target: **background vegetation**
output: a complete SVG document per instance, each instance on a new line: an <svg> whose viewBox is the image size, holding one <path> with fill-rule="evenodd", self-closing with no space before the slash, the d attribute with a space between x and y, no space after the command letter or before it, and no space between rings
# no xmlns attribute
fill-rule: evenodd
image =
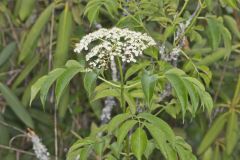
<svg viewBox="0 0 240 160"><path fill-rule="evenodd" d="M158 43L158 47L146 51L147 57L138 63L143 65L132 74L138 77L143 68L147 68L145 64L152 61L156 61L160 69L155 71L162 72L169 68L176 67L185 72L187 76L200 80L212 98L208 97L202 100L206 109L204 110L200 107L194 111L188 108L183 122L183 113L178 102L182 98L181 94L162 84L162 88L154 93L168 93L159 103L164 110L152 110L154 114L159 112L158 116L170 125L176 135L183 137L190 144L196 159L209 160L240 160L239 130L240 96L240 31L239 2L235 0L131 0L70 0L66 1L36 0L0 0L0 159L7 160L19 159L21 160L36 159L32 147L32 142L27 135L33 131L42 139L43 144L47 147L52 159L66 159L68 150L76 140L95 132L102 123L100 119L106 96L113 96L112 93L102 93L93 102L89 95L96 85L101 84L101 80L96 80L93 75L76 72L76 75L68 73L70 84L66 83L62 95L54 92L54 87L49 88L58 77L50 77L46 83L45 88L41 89L40 98L36 97L30 106L31 92L31 87L41 77L48 74L52 70L64 66L68 59L73 59L84 65L84 55L73 53L74 46L83 36L100 28L110 28L115 26L147 33ZM166 54L170 52L179 45L184 37L184 42L177 60L169 61L164 60L159 54L164 45ZM162 153L153 150L152 154L144 155L145 159L160 159ZM123 112L117 103L112 112L113 116ZM111 72L107 72L105 77L110 77ZM180 33L180 37L176 38L176 33ZM91 159L102 159L97 156ZM183 159L179 154L177 159ZM214 108L210 108L212 101ZM191 92L187 96L191 98Z"/></svg>

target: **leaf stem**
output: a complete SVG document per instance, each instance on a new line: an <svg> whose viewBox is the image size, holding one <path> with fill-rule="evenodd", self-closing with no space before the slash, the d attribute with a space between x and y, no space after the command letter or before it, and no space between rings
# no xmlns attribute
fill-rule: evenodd
<svg viewBox="0 0 240 160"><path fill-rule="evenodd" d="M121 88L121 86L113 83L107 80L100 76L98 76L98 80L99 79L114 87L119 88Z"/></svg>
<svg viewBox="0 0 240 160"><path fill-rule="evenodd" d="M124 113L126 112L125 102L124 95L124 77L122 67L121 61L120 60L118 56L117 59L120 75L121 83L121 107Z"/></svg>

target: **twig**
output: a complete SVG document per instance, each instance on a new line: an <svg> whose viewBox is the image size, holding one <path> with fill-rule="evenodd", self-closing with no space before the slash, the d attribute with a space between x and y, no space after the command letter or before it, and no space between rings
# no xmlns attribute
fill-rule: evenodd
<svg viewBox="0 0 240 160"><path fill-rule="evenodd" d="M0 144L0 148L1 148L14 151L22 153L36 157L35 156L35 154L31 152L25 151L20 149L7 146Z"/></svg>
<svg viewBox="0 0 240 160"><path fill-rule="evenodd" d="M58 139L57 122L57 107L58 106L54 105L54 140L55 156L55 160L58 160ZM54 23L54 9L53 9L51 18L51 22L50 37L49 56L48 67L49 71L51 70L52 66L52 48L53 42L52 44L53 39L53 35ZM54 92L53 88L52 90L50 100L51 103L53 103Z"/></svg>
<svg viewBox="0 0 240 160"><path fill-rule="evenodd" d="M0 122L1 124L8 127L20 132L21 133L25 134L27 133L23 130L9 124L5 122L1 121Z"/></svg>

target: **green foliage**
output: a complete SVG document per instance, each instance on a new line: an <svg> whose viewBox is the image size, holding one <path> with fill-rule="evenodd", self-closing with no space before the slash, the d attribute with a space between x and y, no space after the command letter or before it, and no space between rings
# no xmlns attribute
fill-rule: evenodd
<svg viewBox="0 0 240 160"><path fill-rule="evenodd" d="M51 5L49 5L39 17L35 23L32 27L30 31L27 35L25 41L24 39L23 45L22 45L20 54L19 59L18 61L21 62L27 58L27 57L32 56L32 52L35 50L36 46L36 44L44 27L47 23L50 18L52 11L55 5L53 2Z"/></svg>
<svg viewBox="0 0 240 160"><path fill-rule="evenodd" d="M2 94L9 106L19 119L29 127L34 128L34 125L32 119L28 113L28 111L26 109L21 103L14 93L12 93L12 92L8 87L1 83L0 84L0 90Z"/></svg>
<svg viewBox="0 0 240 160"><path fill-rule="evenodd" d="M29 140L33 130L47 147L51 155L57 155L58 160L66 159L71 160L79 159L124 160L136 159L141 160L153 159L174 160L238 160L240 153L239 139L240 87L240 61L239 0L202 0L196 1L162 0L141 0L137 1L107 0L91 0L87 1L71 0L66 1L60 0L52 1L18 0L14 3L7 0L1 0L0 5L0 147L0 158L11 160L17 158L27 160L36 159L33 151ZM78 54L73 53L75 46L82 37L102 27L107 28L117 27L129 29L138 32L145 33L155 40L156 46L147 48L141 56L136 56L136 63L126 63L121 61L118 56L106 57L106 61L112 61L106 70L96 68L91 71L87 68L90 62L85 59L85 50ZM4 150L8 148L18 148L29 152L19 152ZM88 51L100 43L102 38L89 45ZM22 138L19 131L27 137ZM58 149L58 154L53 152Z"/></svg>

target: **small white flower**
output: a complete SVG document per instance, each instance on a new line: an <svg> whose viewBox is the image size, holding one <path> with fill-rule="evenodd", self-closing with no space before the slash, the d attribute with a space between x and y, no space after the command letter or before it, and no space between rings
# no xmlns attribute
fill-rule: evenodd
<svg viewBox="0 0 240 160"><path fill-rule="evenodd" d="M45 145L43 144L42 143L39 137L32 131L31 131L28 135L31 139L33 145L33 149L38 160L48 160L50 159L50 155Z"/></svg>
<svg viewBox="0 0 240 160"><path fill-rule="evenodd" d="M88 61L89 67L91 69L95 68L99 68L108 69L108 63L116 57L119 57L122 61L127 63L136 62L136 57L142 55L144 50L148 47L156 45L155 41L151 37L144 33L132 31L128 29L122 29L114 27L115 28L108 29L102 28L96 31L85 36L81 39L79 43L77 43L74 52L80 53L84 51L87 51L86 57L86 61ZM90 47L93 45L95 47Z"/></svg>

